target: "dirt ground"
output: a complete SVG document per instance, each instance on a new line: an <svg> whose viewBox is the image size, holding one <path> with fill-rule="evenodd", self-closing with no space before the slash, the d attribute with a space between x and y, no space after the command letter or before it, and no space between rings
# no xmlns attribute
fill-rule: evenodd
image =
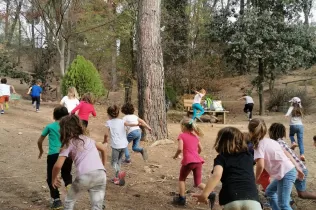
<svg viewBox="0 0 316 210"><path fill-rule="evenodd" d="M49 192L46 182L46 158L38 159L37 140L44 126L53 121L52 112L56 102L47 102L42 104L40 113L36 113L32 107L30 101L23 100L11 105L4 115L0 115L0 210L42 210L49 209ZM107 186L106 201L107 209L132 210L152 210L193 209L210 209L204 204L197 205L188 193L188 205L184 208L174 207L171 203L173 194L177 192L177 179L180 167L180 160L172 160L176 147L176 138L180 131L179 121L185 113L170 111L168 127L170 140L175 140L174 144L150 147L151 143L145 142L140 143L148 148L149 160L146 164L139 154L132 153L132 164L122 166L127 173L126 185L122 187L116 186L109 182ZM205 134L201 141L204 149L202 155L206 162L203 167L203 181L206 182L211 170L216 153L213 148L214 140L219 129L229 125L237 127L243 131L247 130L246 116L242 113L243 102L236 102L236 93L233 99L232 96L227 102L228 110L233 110L228 115L227 125L206 123L199 123ZM316 150L313 146L312 136L316 135L315 126L315 114L306 116L304 120L305 126L304 140L307 159L306 163L309 170L308 185L308 190L316 192L316 184L315 180L316 172ZM90 136L97 141L102 141L104 132L104 124L107 118L106 113L106 106L96 106L98 116L89 121ZM268 113L264 118L268 126L273 122L280 122L288 125L288 121L284 118L282 113ZM314 210L316 202L298 199L295 189L293 195L297 204L297 209ZM89 204L88 193L83 192L76 205L75 210L90 210ZM199 192L193 188L193 180L191 175L187 181L187 189L191 192ZM112 178L113 171L109 163L106 168L108 179ZM65 189L61 188L63 199L65 195ZM19 91L24 91L25 87L21 87ZM43 145L47 146L47 139ZM220 186L215 190L219 192ZM149 173L148 168L152 167Z"/></svg>

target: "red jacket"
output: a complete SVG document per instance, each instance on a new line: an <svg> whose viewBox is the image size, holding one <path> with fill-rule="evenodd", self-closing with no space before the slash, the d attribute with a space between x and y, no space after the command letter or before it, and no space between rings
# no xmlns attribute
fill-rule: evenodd
<svg viewBox="0 0 316 210"><path fill-rule="evenodd" d="M96 116L96 112L93 105L84 101L81 101L78 106L77 106L72 110L71 114L75 114L79 109L78 115L81 120L85 120L88 121L89 119L90 114L91 114L95 117Z"/></svg>

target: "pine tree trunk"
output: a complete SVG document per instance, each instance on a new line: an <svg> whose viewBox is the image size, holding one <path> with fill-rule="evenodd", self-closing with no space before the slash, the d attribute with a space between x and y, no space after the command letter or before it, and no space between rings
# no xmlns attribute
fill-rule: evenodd
<svg viewBox="0 0 316 210"><path fill-rule="evenodd" d="M10 0L6 0L6 7L5 22L5 26L4 30L5 34L5 40L6 42L8 38L9 26L9 17L10 13L9 15L10 11Z"/></svg>
<svg viewBox="0 0 316 210"><path fill-rule="evenodd" d="M161 45L160 28L161 0L138 0L138 6L139 10L138 15L138 54L137 59L138 83L139 116L147 122L152 127L152 132L149 139L153 140L166 139L168 135L167 126L164 84L164 78L163 57Z"/></svg>
<svg viewBox="0 0 316 210"><path fill-rule="evenodd" d="M112 84L112 88L111 88L114 93L117 89L117 50L116 39L114 42L111 51L112 49L112 63L111 68Z"/></svg>
<svg viewBox="0 0 316 210"><path fill-rule="evenodd" d="M20 14L22 6L23 0L20 0L17 6L14 19L12 24L10 32L8 33L7 40L7 45L8 47L11 43L13 36L16 25L19 19Z"/></svg>
<svg viewBox="0 0 316 210"><path fill-rule="evenodd" d="M258 86L259 102L259 114L262 116L264 113L264 95L263 90L264 74L264 64L261 58L258 59L259 64L258 75Z"/></svg>

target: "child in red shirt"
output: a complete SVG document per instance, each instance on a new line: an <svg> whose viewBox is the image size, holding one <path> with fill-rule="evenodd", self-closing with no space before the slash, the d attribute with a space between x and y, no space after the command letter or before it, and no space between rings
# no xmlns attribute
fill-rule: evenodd
<svg viewBox="0 0 316 210"><path fill-rule="evenodd" d="M71 114L75 114L78 110L78 115L80 119L81 119L84 126L87 127L88 125L89 117L91 113L95 118L96 116L96 112L93 105L93 102L91 93L87 93L83 95L80 102L78 106L74 108L71 112Z"/></svg>

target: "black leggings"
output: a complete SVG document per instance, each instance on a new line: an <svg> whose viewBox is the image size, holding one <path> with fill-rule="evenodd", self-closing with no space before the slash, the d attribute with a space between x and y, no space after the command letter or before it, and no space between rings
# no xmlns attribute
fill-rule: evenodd
<svg viewBox="0 0 316 210"><path fill-rule="evenodd" d="M253 103L248 103L250 104L245 104L244 111L246 113L250 112L249 117L249 119L252 119L252 113L254 105Z"/></svg>
<svg viewBox="0 0 316 210"><path fill-rule="evenodd" d="M36 109L38 110L40 106L40 96L36 97L32 97L32 103L33 105L35 101L36 103Z"/></svg>
<svg viewBox="0 0 316 210"><path fill-rule="evenodd" d="M82 124L86 129L88 126L88 121L84 120L82 120Z"/></svg>
<svg viewBox="0 0 316 210"><path fill-rule="evenodd" d="M48 155L47 158L47 183L49 187L50 191L51 198L55 199L60 198L59 190L57 188L55 189L53 188L52 183L52 174L53 168L59 156L58 152L57 154ZM72 165L72 161L70 158L66 158L61 170L61 175L64 182L66 186L72 183L72 177L71 173Z"/></svg>

